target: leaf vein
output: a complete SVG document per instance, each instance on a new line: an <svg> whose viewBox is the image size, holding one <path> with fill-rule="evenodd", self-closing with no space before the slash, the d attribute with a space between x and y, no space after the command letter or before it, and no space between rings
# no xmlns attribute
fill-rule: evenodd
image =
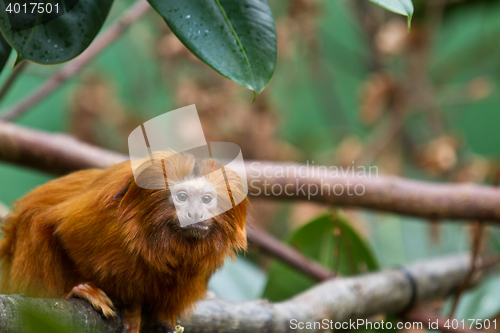
<svg viewBox="0 0 500 333"><path fill-rule="evenodd" d="M254 88L255 89L256 82L254 77L252 68L249 60L244 47L241 42L236 32L227 15L219 0L215 0L215 1L228 25L231 30L231 31L237 42L244 57L248 67L250 71L250 74L253 82Z"/></svg>

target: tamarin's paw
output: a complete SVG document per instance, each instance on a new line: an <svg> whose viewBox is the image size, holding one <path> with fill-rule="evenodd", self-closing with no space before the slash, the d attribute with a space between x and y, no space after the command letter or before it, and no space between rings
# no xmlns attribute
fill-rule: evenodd
<svg viewBox="0 0 500 333"><path fill-rule="evenodd" d="M91 304L98 312L102 313L104 317L108 319L117 315L113 309L113 303L104 292L104 291L96 287L92 284L88 283L83 283L85 284L80 284L74 287L69 293L65 295L65 298L78 298L86 300L91 303Z"/></svg>

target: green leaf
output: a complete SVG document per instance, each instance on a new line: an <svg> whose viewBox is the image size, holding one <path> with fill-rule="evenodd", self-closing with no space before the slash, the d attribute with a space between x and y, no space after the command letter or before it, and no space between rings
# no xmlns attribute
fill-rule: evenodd
<svg viewBox="0 0 500 333"><path fill-rule="evenodd" d="M10 46L2 35L0 33L0 72L1 72L7 61L11 51L11 47Z"/></svg>
<svg viewBox="0 0 500 333"><path fill-rule="evenodd" d="M479 285L469 290L463 294L458 305L455 317L459 319L465 319L466 321L470 318L479 319L493 318L500 312L500 288L497 287L500 285L500 276L495 275L486 277L484 281ZM451 306L451 298L443 309L442 313L449 313ZM491 326L494 327L493 323L489 322ZM469 325L473 323L470 320Z"/></svg>
<svg viewBox="0 0 500 333"><path fill-rule="evenodd" d="M231 259L227 259L223 267L212 276L209 282L209 289L215 293L217 297L220 297L226 300L238 302L253 300L260 298L264 289L267 278L266 274L257 266L249 260L243 257L238 255L235 261Z"/></svg>
<svg viewBox="0 0 500 333"><path fill-rule="evenodd" d="M222 75L241 85L254 91L258 94L265 88L274 73L277 55L277 40L275 24L271 10L266 0L202 0L198 1L188 0L148 0L151 5L165 20L172 31L191 52L204 62Z"/></svg>
<svg viewBox="0 0 500 333"><path fill-rule="evenodd" d="M17 32L13 32L5 8L5 2L0 0L0 28L4 36L8 42L17 53L16 65L23 60L27 60L41 64L56 64L68 61L82 53L89 45L98 33L106 18L114 0L79 0L77 5L68 12L50 21L29 29L24 30Z"/></svg>
<svg viewBox="0 0 500 333"><path fill-rule="evenodd" d="M338 267L338 273L344 276L377 270L379 266L373 252L369 246L342 216L333 219L329 213L321 216L295 231L287 241L289 245L298 249L305 255L333 271ZM291 297L313 286L317 281L281 262L275 261L269 271L269 279L263 297L273 301L280 301Z"/></svg>
<svg viewBox="0 0 500 333"><path fill-rule="evenodd" d="M388 10L408 17L408 28L410 28L411 20L414 10L413 4L411 0L368 0Z"/></svg>

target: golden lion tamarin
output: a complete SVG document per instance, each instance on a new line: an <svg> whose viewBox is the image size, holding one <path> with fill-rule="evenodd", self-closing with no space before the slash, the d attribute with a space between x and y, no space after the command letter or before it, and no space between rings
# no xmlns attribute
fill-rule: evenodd
<svg viewBox="0 0 500 333"><path fill-rule="evenodd" d="M212 171L223 167L210 159L196 161L194 157L185 153L162 152L154 155L154 163L143 168L138 178L134 178L130 162L121 163L105 170L93 169L76 172L54 180L37 188L16 202L15 207L5 220L2 228L4 235L0 245L0 257L2 261L1 292L9 294L20 293L33 297L76 297L86 299L107 318L114 316L116 307L124 310L124 332L139 332L141 326L159 323L165 327L173 327L178 316L190 310L196 301L204 297L210 276L223 265L225 258L236 250L246 248L245 216L247 211L245 199L236 205L227 202L227 193L241 195L242 188L241 181L237 174L227 169L224 175ZM204 205L227 204L231 209L203 221ZM165 168L169 171L168 187L164 189L147 189L137 186L138 182L149 185L162 181ZM185 219L197 218L200 222L181 227L179 220L180 216ZM174 207L174 201L187 204Z"/></svg>

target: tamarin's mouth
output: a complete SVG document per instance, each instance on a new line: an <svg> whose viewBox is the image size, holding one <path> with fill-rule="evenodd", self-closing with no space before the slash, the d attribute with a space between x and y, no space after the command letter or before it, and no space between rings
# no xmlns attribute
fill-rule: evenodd
<svg viewBox="0 0 500 333"><path fill-rule="evenodd" d="M192 229L204 230L208 230L209 228L209 221L207 220L203 221L202 221L188 225L187 227L194 228Z"/></svg>

